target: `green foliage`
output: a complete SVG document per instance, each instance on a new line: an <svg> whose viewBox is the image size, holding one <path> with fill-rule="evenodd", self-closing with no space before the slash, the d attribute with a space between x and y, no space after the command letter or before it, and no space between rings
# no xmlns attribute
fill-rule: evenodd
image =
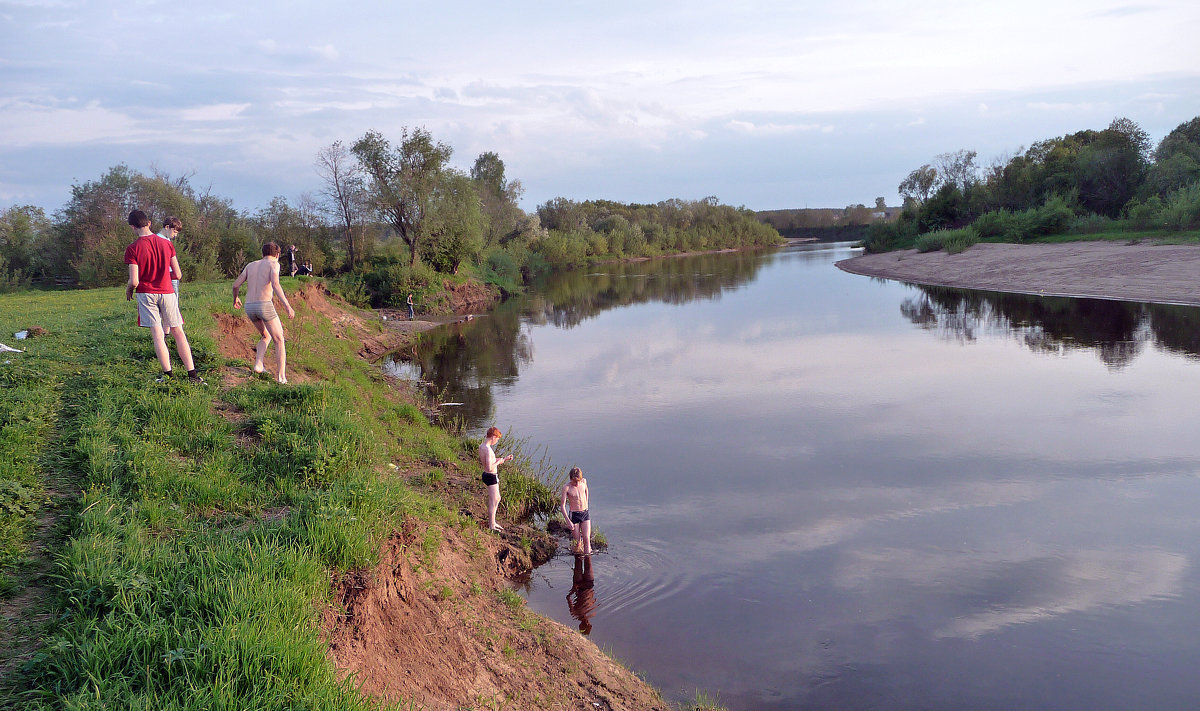
<svg viewBox="0 0 1200 711"><path fill-rule="evenodd" d="M895 222L879 222L870 226L867 237L862 241L862 245L867 253L879 253L899 249L905 249L913 246L917 235L916 224L914 220L902 219Z"/></svg>
<svg viewBox="0 0 1200 711"><path fill-rule="evenodd" d="M452 448L448 438L362 383L372 371L350 354L336 383L282 387L255 379L221 394L225 406L214 409L215 389L176 384L153 386L154 357L144 333L132 325L129 308L118 290L43 292L0 297L0 329L40 324L48 331L0 374L0 522L0 591L15 592L28 581L16 565L28 543L29 525L44 519L46 476L72 476L59 491L81 490L53 576L49 631L36 655L4 682L21 690L30 707L101 708L375 708L330 666L317 615L329 592L330 572L373 565L382 540L409 514L448 520L445 509L426 502L395 477L376 477L397 438L407 447ZM195 285L183 309L190 325L227 302L227 284ZM214 368L214 347L202 328L189 333L201 370ZM312 342L340 343L329 332ZM237 413L232 425L219 412ZM298 350L296 362L315 356Z"/></svg>
<svg viewBox="0 0 1200 711"><path fill-rule="evenodd" d="M960 253L979 241L979 234L971 227L952 230L940 230L935 232L924 234L917 238L915 247L918 252L929 252L944 249L950 254Z"/></svg>
<svg viewBox="0 0 1200 711"><path fill-rule="evenodd" d="M1163 207L1162 218L1165 225L1174 230L1195 229L1200 227L1200 180L1176 191L1168 196Z"/></svg>

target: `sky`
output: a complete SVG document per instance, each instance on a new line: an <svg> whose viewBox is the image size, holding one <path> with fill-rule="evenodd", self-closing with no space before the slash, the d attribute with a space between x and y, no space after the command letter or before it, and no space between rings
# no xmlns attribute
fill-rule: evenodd
<svg viewBox="0 0 1200 711"><path fill-rule="evenodd" d="M1011 0L898 2L782 0L483 2L209 0L205 3L0 0L0 207L33 204L52 212L67 204L72 186L99 179L114 165L190 179L192 185L229 199L239 210L256 211L277 195L293 201L322 187L314 167L317 151L339 140L348 145L372 129L395 141L403 128L422 127L455 150L451 163L466 171L481 152L495 151L524 189L521 204L527 211L555 197L644 203L710 197L756 210L900 202L896 188L908 172L943 153L969 148L984 166L1042 140L1085 129L1104 129L1116 116L1133 119L1156 141L1200 113L1200 4L1192 0Z"/></svg>

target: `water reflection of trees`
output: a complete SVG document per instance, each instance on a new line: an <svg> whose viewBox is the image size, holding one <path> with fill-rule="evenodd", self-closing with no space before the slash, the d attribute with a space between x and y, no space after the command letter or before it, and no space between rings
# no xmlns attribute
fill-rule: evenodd
<svg viewBox="0 0 1200 711"><path fill-rule="evenodd" d="M682 304L701 299L714 299L724 292L738 287L753 279L764 262L760 253L752 252L735 252L639 262L606 264L587 270L579 270L556 275L542 284L537 296L526 301L525 317L535 323L549 323L561 328L570 328L609 309L638 303L655 302Z"/></svg>
<svg viewBox="0 0 1200 711"><path fill-rule="evenodd" d="M487 316L423 333L413 346L396 356L417 363L424 379L448 400L463 403L459 412L469 428L479 427L491 417L494 404L493 387L515 383L521 366L533 360L533 345L523 323L548 324L567 329L612 308L654 301L678 305L699 299L715 299L724 291L740 287L755 277L764 260L759 252L737 252L629 263L617 263L555 275L537 286L530 296L503 303Z"/></svg>
<svg viewBox="0 0 1200 711"><path fill-rule="evenodd" d="M1200 308L1081 298L1043 297L995 292L971 291L943 287L919 286L920 294L901 303L901 313L915 324L949 339L965 342L973 341L983 332L1016 337L1033 351L1045 353L1061 353L1068 350L1091 349L1109 368L1121 368L1132 362L1147 345L1194 358L1200 357Z"/></svg>

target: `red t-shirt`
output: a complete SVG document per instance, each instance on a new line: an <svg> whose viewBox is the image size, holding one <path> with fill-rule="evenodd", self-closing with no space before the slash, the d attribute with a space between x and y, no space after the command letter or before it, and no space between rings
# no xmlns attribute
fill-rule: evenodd
<svg viewBox="0 0 1200 711"><path fill-rule="evenodd" d="M125 264L137 264L139 284L136 289L136 293L173 294L171 259L176 256L176 251L172 243L154 234L141 236L126 249L124 257Z"/></svg>

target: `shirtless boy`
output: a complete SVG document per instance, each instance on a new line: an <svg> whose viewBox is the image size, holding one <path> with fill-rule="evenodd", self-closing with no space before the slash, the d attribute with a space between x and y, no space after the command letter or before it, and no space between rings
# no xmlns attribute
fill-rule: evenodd
<svg viewBox="0 0 1200 711"><path fill-rule="evenodd" d="M588 509L588 485L579 468L574 466L569 473L569 483L563 487L561 495L561 510L572 526L573 552L592 555L590 517Z"/></svg>
<svg viewBox="0 0 1200 711"><path fill-rule="evenodd" d="M501 498L499 485L498 466L513 459L513 456L501 457L497 458L493 449L494 445L500 440L502 433L497 427L493 426L487 430L484 440L479 447L479 457L483 472L481 478L487 489L488 523L489 529L498 532L504 530L496 523L496 514Z"/></svg>
<svg viewBox="0 0 1200 711"><path fill-rule="evenodd" d="M232 286L235 309L243 307L238 293L243 282L247 284L246 314L262 337L256 346L255 373L263 373L265 353L272 340L276 341L277 367L277 382L286 384L286 354L285 339L281 321L275 310L272 296L278 297L290 318L294 318L295 314L282 289L279 279L279 260L280 248L275 242L267 242L262 249L263 259L247 264Z"/></svg>

